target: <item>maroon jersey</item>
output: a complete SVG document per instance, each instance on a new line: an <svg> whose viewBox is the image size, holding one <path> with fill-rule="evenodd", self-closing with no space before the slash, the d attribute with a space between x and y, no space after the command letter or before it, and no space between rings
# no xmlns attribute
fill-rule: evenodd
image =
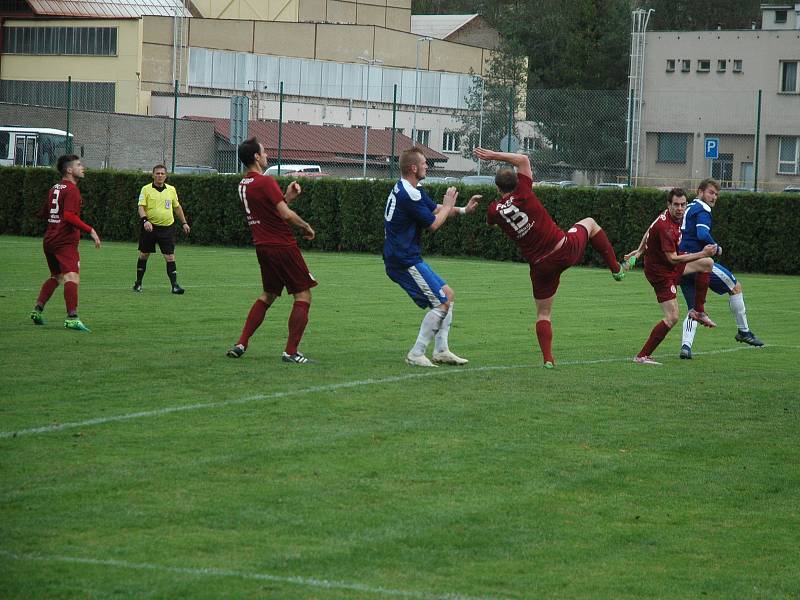
<svg viewBox="0 0 800 600"><path fill-rule="evenodd" d="M532 180L525 175L518 174L518 184L512 193L490 203L487 209L487 223L498 226L516 243L525 259L532 263L538 262L542 258L550 253L559 241L566 235L554 222L543 205L532 191Z"/></svg>
<svg viewBox="0 0 800 600"><path fill-rule="evenodd" d="M73 183L65 179L50 189L47 200L43 209L43 215L48 221L48 226L44 236L44 245L51 247L56 247L66 245L78 245L80 238L81 230L64 219L64 212L70 212L80 217L82 202L79 188Z"/></svg>
<svg viewBox="0 0 800 600"><path fill-rule="evenodd" d="M648 237L645 244L644 257L645 272L650 274L664 277L673 275L677 272L679 265L671 263L667 257L668 252L678 253L678 248L681 238L680 223L674 221L670 216L668 210L664 210L651 225L648 230Z"/></svg>
<svg viewBox="0 0 800 600"><path fill-rule="evenodd" d="M296 246L297 244L290 227L281 217L277 210L278 203L285 202L284 195L274 178L255 172L248 172L239 184L239 195L245 211L248 224L251 230L253 241L256 246L262 245L277 246Z"/></svg>

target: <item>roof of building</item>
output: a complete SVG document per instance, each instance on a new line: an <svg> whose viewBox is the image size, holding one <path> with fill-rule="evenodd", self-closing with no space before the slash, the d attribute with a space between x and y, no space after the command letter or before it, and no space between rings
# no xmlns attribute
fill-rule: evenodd
<svg viewBox="0 0 800 600"><path fill-rule="evenodd" d="M364 136L363 128L336 127L294 123L284 123L282 127L282 145L281 152L282 160L288 162L310 162L348 164L362 164ZM391 153L391 130L381 129L369 129L367 153L369 164L386 164ZM277 154L278 140L278 121L250 121L248 127L248 135L258 138L271 158ZM229 139L230 131L230 120L204 117L187 117L191 119L213 122L216 133L225 139ZM414 146L411 138L398 132L395 136L395 154ZM419 145L424 155L431 162L446 162L448 157L425 146Z"/></svg>
<svg viewBox="0 0 800 600"><path fill-rule="evenodd" d="M42 16L52 16L94 18L137 18L143 16L175 16L177 10L180 16L190 17L191 15L183 0L27 0L34 14Z"/></svg>
<svg viewBox="0 0 800 600"><path fill-rule="evenodd" d="M468 14L464 15L411 15L411 32L418 35L444 40L465 26L470 22L478 17L478 14Z"/></svg>

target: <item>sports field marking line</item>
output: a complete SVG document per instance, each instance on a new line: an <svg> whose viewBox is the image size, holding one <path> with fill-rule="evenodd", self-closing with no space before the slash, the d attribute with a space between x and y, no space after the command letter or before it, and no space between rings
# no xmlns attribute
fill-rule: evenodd
<svg viewBox="0 0 800 600"><path fill-rule="evenodd" d="M349 590L380 595L428 600L488 600L487 597L474 597L451 593L439 594L387 588L357 583L296 576L282 576L265 573L254 573L216 568L173 567L149 563L139 563L110 559L98 559L52 555L28 554L18 554L0 549L0 555L12 560L68 563L110 567L197 576L228 577L252 580L277 582L316 588Z"/></svg>
<svg viewBox="0 0 800 600"><path fill-rule="evenodd" d="M528 368L533 369L538 368L531 364L518 364L477 367L473 368L453 368L433 369L423 372L375 379L371 378L264 394L258 394L230 400L176 406L147 411L90 419L82 421L62 423L14 431L0 431L0 439L12 438L43 433L47 433L142 418L162 416L173 413L230 406L299 395L327 392L368 385L378 385L430 377ZM558 366L588 365L617 362L628 362L633 360L632 356L589 360L559 361ZM750 346L741 346L726 349L702 352L695 352L696 356L718 354L758 349ZM763 348L800 348L796 346L772 346L768 345Z"/></svg>

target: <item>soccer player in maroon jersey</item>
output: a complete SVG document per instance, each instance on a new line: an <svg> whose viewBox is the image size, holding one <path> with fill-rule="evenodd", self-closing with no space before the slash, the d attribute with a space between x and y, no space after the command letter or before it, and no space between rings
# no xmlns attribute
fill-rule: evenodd
<svg viewBox="0 0 800 600"><path fill-rule="evenodd" d="M617 281L623 280L625 274L603 229L591 218L585 218L576 223L565 233L557 226L532 190L532 170L528 157L523 154L496 152L477 147L473 152L478 159L501 161L511 164L517 169L504 168L498 171L494 181L502 197L490 203L487 209L487 223L501 228L505 234L515 242L529 265L535 303L537 311L536 332L545 368L554 368L555 361L552 351L552 331L551 320L552 306L562 272L582 260L587 243L600 253Z"/></svg>
<svg viewBox="0 0 800 600"><path fill-rule="evenodd" d="M689 311L689 317L708 327L715 327L715 323L704 313L704 305L714 262L710 257L717 253L717 244L706 245L701 252L679 254L678 249L681 237L680 227L687 204L686 194L681 188L674 188L668 192L668 206L648 228L637 249L625 255L626 264L631 265L643 254L645 275L654 290L664 316L652 330L648 339L634 359L635 363L655 365L661 364L650 356L679 319L679 308L676 296L676 289L683 275L695 274L695 296L694 309Z"/></svg>
<svg viewBox="0 0 800 600"><path fill-rule="evenodd" d="M77 155L63 155L57 159L57 168L62 177L61 181L53 186L48 193L47 199L39 215L48 220L48 226L43 239L43 249L51 275L42 286L34 308L29 316L35 325L44 325L43 312L46 304L59 284L64 283L64 296L67 314L64 324L65 328L77 331L91 332L77 316L80 256L78 249L81 231L88 233L94 241L96 249L101 247L101 241L95 230L80 219L82 197L77 186L78 180L84 177L84 168Z"/></svg>
<svg viewBox="0 0 800 600"><path fill-rule="evenodd" d="M263 321L267 310L285 288L295 298L289 321L289 335L282 357L282 361L297 364L307 364L310 360L297 350L306 327L311 300L310 289L318 284L309 272L292 232L290 224L303 230L305 239L312 240L315 236L314 229L287 205L301 194L301 188L297 182L290 183L284 195L274 178L262 174L267 165L267 156L262 145L254 137L241 143L238 148L239 159L246 167L246 172L238 187L239 195L253 239L261 271L263 292L251 307L239 340L227 353L228 357L239 358L245 353L250 338Z"/></svg>

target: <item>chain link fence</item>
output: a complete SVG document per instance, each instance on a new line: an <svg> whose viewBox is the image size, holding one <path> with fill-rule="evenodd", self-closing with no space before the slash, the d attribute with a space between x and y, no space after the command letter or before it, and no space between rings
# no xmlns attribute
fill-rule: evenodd
<svg viewBox="0 0 800 600"><path fill-rule="evenodd" d="M496 165L482 164L471 156L474 147L523 152L530 156L537 182L552 185L682 187L692 189L705 177L717 178L725 189L775 191L800 184L800 137L782 134L793 98L744 92L709 92L699 107L694 96L678 91L647 95L636 148L628 143L633 125L628 120L628 97L625 91L531 89L478 77L401 74L373 65L362 65L358 79L351 73L338 82L323 77L318 86L300 69L295 80L225 82L197 80L190 90L139 93L137 109L150 115L126 113L118 109L123 95L115 84L84 81L0 81L0 161L4 164L48 165L69 148L90 168L148 170L160 163L177 172L239 172L235 146L243 136L256 136L265 145L272 166L280 165L283 173L301 171L345 177L391 178L399 176L396 161L401 151L415 144L422 146L430 164L429 177L450 181L478 175L490 182ZM213 83L230 89L202 87Z"/></svg>

